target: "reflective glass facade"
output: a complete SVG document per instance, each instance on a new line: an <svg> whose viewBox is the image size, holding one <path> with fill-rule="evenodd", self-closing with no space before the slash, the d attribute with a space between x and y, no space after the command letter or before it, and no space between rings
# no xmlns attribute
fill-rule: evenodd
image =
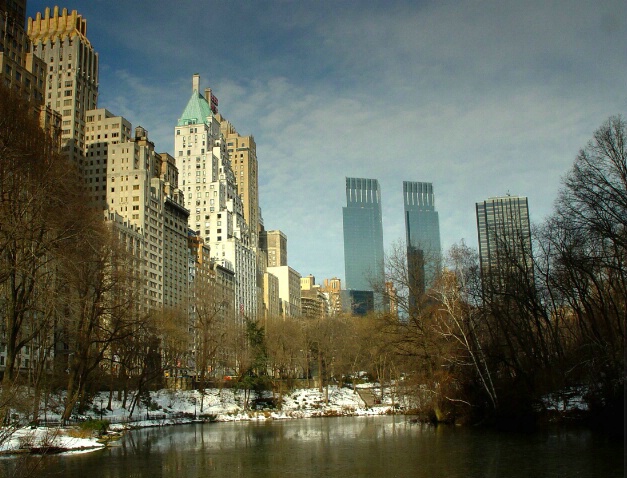
<svg viewBox="0 0 627 478"><path fill-rule="evenodd" d="M499 287L497 283L504 284L513 272L527 274L532 278L533 273L532 268L531 239L528 201L526 197L506 196L491 198L476 205L477 224L481 270L484 281L489 277L493 279L492 285Z"/></svg>
<svg viewBox="0 0 627 478"><path fill-rule="evenodd" d="M408 266L410 275L414 282L420 282L418 289L422 292L431 286L439 270L441 261L441 253L439 219L438 213L435 209L433 187L432 183L405 181L403 185L404 208L406 235L406 242L408 250Z"/></svg>
<svg viewBox="0 0 627 478"><path fill-rule="evenodd" d="M373 284L384 284L384 272L383 263L384 259L381 202L379 183L376 179L346 178L346 194L347 206L343 208L344 251L346 288L360 291L373 290ZM375 296L375 307L378 308L379 299Z"/></svg>

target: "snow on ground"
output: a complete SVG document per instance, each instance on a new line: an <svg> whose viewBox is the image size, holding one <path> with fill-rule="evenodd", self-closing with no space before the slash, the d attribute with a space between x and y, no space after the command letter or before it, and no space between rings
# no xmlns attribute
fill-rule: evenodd
<svg viewBox="0 0 627 478"><path fill-rule="evenodd" d="M203 419L215 421L239 421L306 418L328 416L377 415L392 413L391 401L368 409L357 392L351 389L328 386L328 404L325 390L311 389L298 389L283 393L281 409L269 406L271 399L278 401L279 396L268 391L259 397L252 392L246 409L245 391L230 389L207 389L203 395L199 391L162 390L150 393L150 403L136 406L131 417L114 392L111 403L111 411L106 409L109 401L109 394L105 392L97 393L92 402L92 407L82 418L104 419L110 421L109 430L115 432L135 428L181 424ZM72 428L20 428L13 433L10 438L0 445L0 453L8 453L23 450L52 447L58 449L75 450L96 449L104 447L96 438L76 438L72 436ZM48 420L60 419L63 397L59 396L55 402L59 405L46 411L45 415Z"/></svg>
<svg viewBox="0 0 627 478"><path fill-rule="evenodd" d="M0 453L3 453L28 450L38 451L61 450L70 450L74 451L103 448L105 444L99 443L95 437L84 438L72 436L73 429L69 428L64 429L58 428L35 427L35 428L25 427L17 429L11 433L10 437L0 445Z"/></svg>

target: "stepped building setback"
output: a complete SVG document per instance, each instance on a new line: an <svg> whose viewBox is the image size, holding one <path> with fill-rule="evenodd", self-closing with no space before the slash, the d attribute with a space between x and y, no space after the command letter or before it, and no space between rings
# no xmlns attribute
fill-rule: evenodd
<svg viewBox="0 0 627 478"><path fill-rule="evenodd" d="M218 262L235 273L235 293L236 305L241 321L246 317L257 319L257 290L256 231L252 231L245 220L244 207L225 141L220 129L220 123L217 113L217 100L209 88L205 89L205 95L200 94L200 75L192 75L192 94L175 128L175 153L176 163L181 175L181 186L186 198L186 204L190 211L189 228L202 238L210 246L212 257Z"/></svg>
<svg viewBox="0 0 627 478"><path fill-rule="evenodd" d="M33 51L36 56L46 63L46 87L44 99L46 105L62 115L62 151L79 165L80 170L83 166L83 157L86 144L85 132L86 120L86 112L97 107L98 89L98 56L87 37L87 21L75 10L68 12L66 8L60 12L56 6L51 15L50 8L46 8L43 16L38 12L35 19L28 18L28 35L33 43Z"/></svg>

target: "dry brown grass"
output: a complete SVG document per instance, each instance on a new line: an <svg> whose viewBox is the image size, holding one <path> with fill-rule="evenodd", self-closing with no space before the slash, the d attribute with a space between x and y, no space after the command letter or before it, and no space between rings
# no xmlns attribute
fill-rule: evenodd
<svg viewBox="0 0 627 478"><path fill-rule="evenodd" d="M66 429L65 434L73 438L81 438L85 439L90 438L93 436L94 432L90 429L71 428L67 430Z"/></svg>

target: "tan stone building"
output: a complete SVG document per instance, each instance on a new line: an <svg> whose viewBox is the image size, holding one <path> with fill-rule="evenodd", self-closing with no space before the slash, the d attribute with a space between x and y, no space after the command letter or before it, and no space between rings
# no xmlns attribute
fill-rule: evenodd
<svg viewBox="0 0 627 478"><path fill-rule="evenodd" d="M188 270L187 222L188 211L183 206L182 194L176 186L165 179L176 180L176 176L172 170L173 161L156 153L145 129L139 126L135 130L135 136L131 141L110 145L107 166L107 206L109 213L116 212L127 219L130 224L138 228L143 236L143 256L142 271L144 307L148 309L157 309L164 305L175 306L185 301L187 296Z"/></svg>
<svg viewBox="0 0 627 478"><path fill-rule="evenodd" d="M263 276L263 281L264 317L265 320L275 317L279 317L281 314L281 301L279 293L279 279L274 275L266 271Z"/></svg>
<svg viewBox="0 0 627 478"><path fill-rule="evenodd" d="M86 115L85 138L85 157L83 162L82 175L85 183L85 187L90 197L91 205L104 210L107 205L107 159L110 145L131 141L131 122L120 116L115 116L105 108L89 110Z"/></svg>
<svg viewBox="0 0 627 478"><path fill-rule="evenodd" d="M327 317L329 314L329 307L327 297L322 291L320 285L315 284L315 277L312 275L300 278L301 298L301 315L304 317L314 319L321 319Z"/></svg>
<svg viewBox="0 0 627 478"><path fill-rule="evenodd" d="M342 313L342 305L341 282L339 278L335 277L330 279L324 279L323 284L320 290L327 296L327 300L329 305L329 313L332 315L336 315Z"/></svg>
<svg viewBox="0 0 627 478"><path fill-rule="evenodd" d="M258 164L256 150L256 144L252 135L244 136L240 135L231 122L227 120L218 113L216 117L220 124L220 131L226 142L228 154L237 184L237 191L242 201L244 217L248 225L253 243L257 243L260 226L258 184Z"/></svg>
<svg viewBox="0 0 627 478"><path fill-rule="evenodd" d="M206 368L204 373L215 376L216 371L226 368L225 364L230 359L225 352L219 352L220 344L215 342L216 338L226 335L225 326L232 322L235 306L235 276L233 272L211 259L210 249L198 235L190 235L188 243L190 250L189 288L190 296L190 329L194 333L192 357L193 367L199 377L202 368ZM213 350L212 356L207 358L208 348Z"/></svg>
<svg viewBox="0 0 627 478"><path fill-rule="evenodd" d="M26 0L0 0L0 77L7 87L18 92L31 103L40 116L41 126L52 134L56 141L60 142L61 126L61 117L44 103L44 96L46 80L46 62L33 54L33 45L25 30L25 18Z"/></svg>
<svg viewBox="0 0 627 478"><path fill-rule="evenodd" d="M159 178L159 186L162 190L164 222L163 236L164 252L163 273L164 281L164 306L178 307L186 302L188 295L188 246L188 224L189 210L185 208L183 194L178 185L178 171L173 157L166 153L160 153L161 167Z"/></svg>
<svg viewBox="0 0 627 478"><path fill-rule="evenodd" d="M268 267L275 267L286 266L288 265L287 254L287 237L281 230L275 230L267 231L263 230L260 234L260 248L267 254Z"/></svg>
<svg viewBox="0 0 627 478"><path fill-rule="evenodd" d="M80 170L83 166L83 157L86 145L85 131L87 111L95 109L97 105L98 89L98 56L86 35L87 25L85 19L74 10L68 14L67 8L60 12L56 6L51 14L50 9L46 8L43 16L38 12L35 19L28 18L28 35L33 43L33 53L46 63L46 88L43 100L48 107L60 113L62 117L62 151L79 165Z"/></svg>
<svg viewBox="0 0 627 478"><path fill-rule="evenodd" d="M277 277L279 283L280 313L283 317L297 317L301 315L301 300L300 283L301 275L295 270L288 266L282 266L278 267L268 267L267 272Z"/></svg>

